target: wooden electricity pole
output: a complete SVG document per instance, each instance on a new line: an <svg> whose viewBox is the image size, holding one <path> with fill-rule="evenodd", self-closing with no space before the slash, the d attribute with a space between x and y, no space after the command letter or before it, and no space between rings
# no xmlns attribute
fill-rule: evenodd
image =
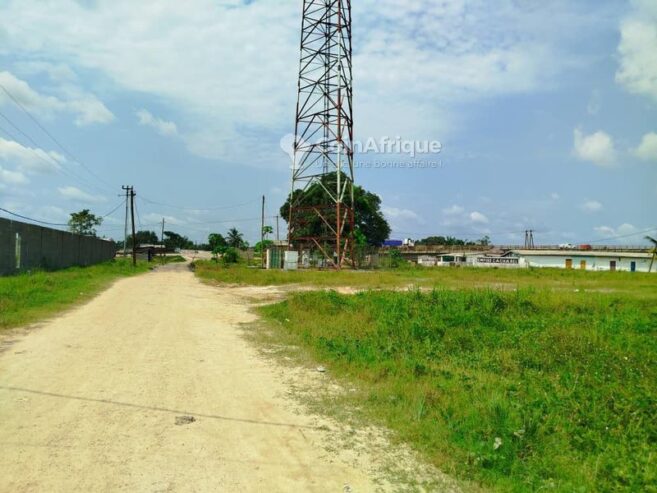
<svg viewBox="0 0 657 493"><path fill-rule="evenodd" d="M137 249L136 240L135 222L134 213L134 203L135 193L133 187L130 187L130 203L132 230L132 251L133 267L136 267L137 260L136 247Z"/></svg>
<svg viewBox="0 0 657 493"><path fill-rule="evenodd" d="M163 261L166 254L166 252L164 246L165 242L164 241L165 218L162 218L161 240L161 249L162 253L161 255Z"/></svg>
<svg viewBox="0 0 657 493"><path fill-rule="evenodd" d="M277 243L280 242L279 229L279 216L276 216L276 237Z"/></svg>
<svg viewBox="0 0 657 493"><path fill-rule="evenodd" d="M123 186L122 189L125 190L125 211L124 234L124 238L123 253L124 259L127 255L127 249L128 227L129 201L129 192L130 186Z"/></svg>
<svg viewBox="0 0 657 493"><path fill-rule="evenodd" d="M261 224L261 266L264 270L265 266L265 252L264 237L265 229L264 231L265 225L264 223L265 219L265 197L263 194L262 199Z"/></svg>

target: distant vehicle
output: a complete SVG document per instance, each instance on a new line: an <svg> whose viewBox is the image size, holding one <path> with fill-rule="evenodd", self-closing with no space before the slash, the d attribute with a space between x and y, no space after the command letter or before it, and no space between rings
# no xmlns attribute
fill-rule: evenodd
<svg viewBox="0 0 657 493"><path fill-rule="evenodd" d="M415 241L411 239L404 239L403 242L403 246L410 247L414 247L415 245Z"/></svg>
<svg viewBox="0 0 657 493"><path fill-rule="evenodd" d="M577 248L572 244L569 243L559 244L559 249L567 250L571 250Z"/></svg>
<svg viewBox="0 0 657 493"><path fill-rule="evenodd" d="M586 244L581 244L583 245L579 245L579 249L585 251L590 251L593 249L592 245Z"/></svg>
<svg viewBox="0 0 657 493"><path fill-rule="evenodd" d="M401 240L386 240L383 245L385 247L399 247L403 246L404 242Z"/></svg>

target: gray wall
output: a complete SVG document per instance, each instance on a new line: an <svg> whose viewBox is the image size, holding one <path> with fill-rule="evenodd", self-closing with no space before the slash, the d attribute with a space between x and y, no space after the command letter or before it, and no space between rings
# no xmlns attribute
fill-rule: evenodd
<svg viewBox="0 0 657 493"><path fill-rule="evenodd" d="M7 275L39 268L50 269L60 269L75 266L87 266L113 259L116 252L116 246L115 242L70 233L6 219L0 217L0 275ZM17 265L17 234L20 238L20 265Z"/></svg>

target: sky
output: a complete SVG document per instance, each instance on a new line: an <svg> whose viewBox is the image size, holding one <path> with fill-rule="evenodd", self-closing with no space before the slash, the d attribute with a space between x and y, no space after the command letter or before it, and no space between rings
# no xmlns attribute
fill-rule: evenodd
<svg viewBox="0 0 657 493"><path fill-rule="evenodd" d="M522 244L526 229L533 229L536 243L644 244L643 236L657 234L657 4L652 0L618 1L462 0L361 0L353 4L354 129L357 142L387 138L407 142L439 141L440 153L361 152L355 156L355 182L380 196L395 239L450 235L476 240L488 234L496 244ZM290 190L290 158L281 144L294 131L302 0L194 0L182 1L86 0L0 0L0 208L47 222L65 225L70 213L86 207L105 218L99 234L118 240L123 236L122 184L135 186L138 228L158 231L163 217L168 228L198 241L236 226L252 242L259 237L261 196L266 195L268 224L275 226L275 216Z"/></svg>

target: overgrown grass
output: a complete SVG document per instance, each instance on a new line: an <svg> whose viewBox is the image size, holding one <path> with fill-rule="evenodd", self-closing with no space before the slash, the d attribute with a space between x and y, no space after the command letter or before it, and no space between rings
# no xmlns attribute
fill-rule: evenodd
<svg viewBox="0 0 657 493"><path fill-rule="evenodd" d="M34 322L69 307L75 303L89 299L118 278L145 272L151 267L145 262L141 262L133 269L130 259L119 259L112 261L84 268L76 267L54 272L35 271L30 273L7 277L0 277L0 331Z"/></svg>
<svg viewBox="0 0 657 493"><path fill-rule="evenodd" d="M657 276L653 274L617 272L587 272L575 270L547 269L500 269L478 268L410 268L387 270L363 271L321 271L315 270L301 271L262 270L239 265L225 266L209 261L198 261L193 264L197 275L207 281L229 284L264 286L277 285L313 285L327 287L349 287L371 289L412 286L461 288L468 287L493 287L501 289L512 289L520 287L549 288L572 290L614 291L620 293L627 293L642 297L657 299Z"/></svg>
<svg viewBox="0 0 657 493"><path fill-rule="evenodd" d="M351 297L329 292L294 293L284 302L259 309L272 324L278 340L306 348L313 358L362 390L345 397L367 418L388 426L444 471L500 491L657 491L657 307L653 297L599 293L525 289L516 291L443 289L430 292L365 292ZM248 279L260 274L227 270L218 275L226 282ZM578 274L549 271L550 278L566 283L583 282ZM468 279L475 274L464 271L445 271L440 280ZM629 276L588 274L615 285L629 281ZM513 281L545 276L544 271L513 272ZM275 274L265 279L299 279L305 274ZM335 277L357 279L360 274L343 273ZM496 271L496 275L509 279L509 271Z"/></svg>
<svg viewBox="0 0 657 493"><path fill-rule="evenodd" d="M186 262L186 259L180 255L167 255L163 256L157 256L153 258L152 263L154 266L161 265L165 265L173 263L182 263Z"/></svg>

